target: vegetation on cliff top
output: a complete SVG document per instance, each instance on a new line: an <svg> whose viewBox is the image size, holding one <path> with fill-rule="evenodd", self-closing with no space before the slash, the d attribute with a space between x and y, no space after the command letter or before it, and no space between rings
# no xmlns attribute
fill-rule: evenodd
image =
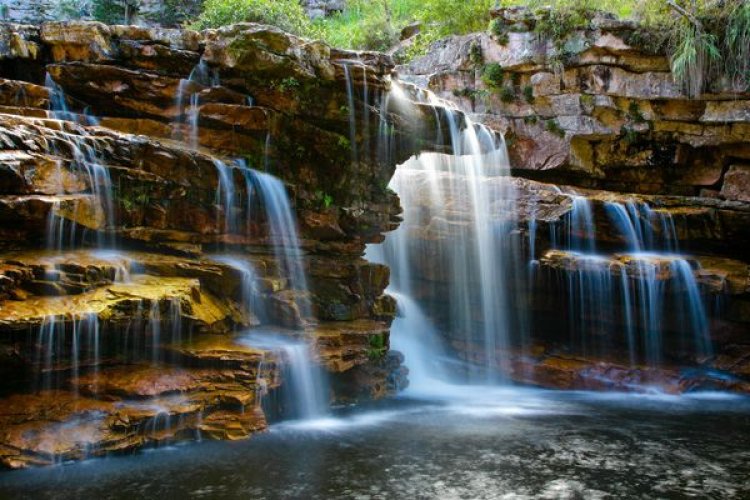
<svg viewBox="0 0 750 500"><path fill-rule="evenodd" d="M644 50L669 55L675 78L692 97L706 91L709 81L739 90L750 88L750 2L746 0L403 0L348 0L346 10L331 17L313 20L309 19L299 0L205 0L199 15L184 6L193 3L176 0L164 0L161 24L174 24L175 19L194 18L186 24L196 29L213 28L245 21L269 24L299 35L322 39L339 48L387 51L397 45L405 28L414 34L397 52L403 61L424 54L433 42L450 35L489 30L500 44L508 43L508 33L519 28L491 18L490 12L493 7L527 7L534 16L535 30L541 39L551 40L564 61L566 40L577 30L589 28L597 12L604 12L620 18L636 20L639 25L628 41ZM60 0L58 8L61 19L91 16L110 24L126 22L138 11L141 0Z"/></svg>

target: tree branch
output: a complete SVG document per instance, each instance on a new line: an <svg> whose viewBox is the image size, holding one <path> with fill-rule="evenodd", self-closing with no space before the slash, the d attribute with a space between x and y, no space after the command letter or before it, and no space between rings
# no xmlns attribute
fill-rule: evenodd
<svg viewBox="0 0 750 500"><path fill-rule="evenodd" d="M703 24L696 18L694 14L688 11L673 0L667 0L666 2L669 7L680 15L686 19L692 24L700 31L704 31Z"/></svg>

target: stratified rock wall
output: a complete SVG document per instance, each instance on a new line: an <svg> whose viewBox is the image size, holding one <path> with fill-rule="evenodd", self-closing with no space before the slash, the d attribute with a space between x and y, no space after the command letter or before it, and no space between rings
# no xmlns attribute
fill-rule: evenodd
<svg viewBox="0 0 750 500"><path fill-rule="evenodd" d="M269 392L286 390L282 366L290 362L274 350L248 347L239 332L258 328L313 341L315 361L331 372L338 399L381 397L404 385L400 357L388 354L390 322L395 314L395 301L383 293L390 279L387 267L363 260L365 243L379 241L400 222L398 199L386 186L396 166L435 136L434 110L426 106L414 116L381 107L383 94L389 89L392 63L382 54L344 52L261 25L243 24L203 33L79 22L0 26L0 355L8 408L28 408L21 418L15 409L1 415L0 458L6 466L19 467L127 450L171 439L203 437L238 439L266 427L260 402ZM272 226L268 208L279 200L259 198L258 184L267 171L282 180L300 226L299 258L309 289L299 289L289 265ZM58 426L72 429L54 439Z"/></svg>
<svg viewBox="0 0 750 500"><path fill-rule="evenodd" d="M722 81L712 82L708 93L691 100L674 80L667 57L648 43L648 32L630 22L619 21L600 15L593 19L588 29L572 32L561 42L540 37L533 29L539 19L522 9L500 9L495 14L503 35L484 33L453 37L435 44L426 56L398 69L402 77L418 80L446 99L453 100L488 124L506 132L513 167L518 174L551 182L638 193L694 195L743 200L743 171L750 163L750 91ZM483 76L485 66L500 65L503 81L488 82Z"/></svg>
<svg viewBox="0 0 750 500"><path fill-rule="evenodd" d="M554 387L627 390L654 385L676 392L701 388L727 388L747 392L750 327L745 312L750 302L748 282L750 135L750 91L724 81L712 81L706 94L691 99L674 80L667 56L645 42L648 32L634 24L597 14L586 29L570 32L563 41L542 39L534 29L539 19L525 9L501 9L494 12L497 34L482 33L451 37L432 45L427 55L397 69L400 78L420 84L472 114L472 118L505 132L514 177L515 211L529 269L527 278L504 285L523 307L524 331L508 334L516 343L495 356L483 351L481 340L467 341L475 332L448 331L442 333L456 353L480 366L489 356L509 361L501 368L514 380ZM646 205L653 215L641 218L657 233L672 232L698 283L709 318L708 328L716 353L699 357L686 346L680 303L664 306L659 328L663 338L649 340L666 346L661 369L630 361L624 335L633 319L622 312L623 291L610 292L623 285L631 297L641 296L639 268L655 269L657 293L667 295L673 266L650 254L633 259L634 247L625 238L613 214L626 212ZM440 260L442 246L450 246L460 224L474 217L460 192L445 202L446 210L430 205L430 177L414 175L409 181L416 186L409 211L420 214L418 227L410 228L413 256L422 248L431 248L434 259L414 258L411 272L420 297L439 326L449 320L451 284L450 267ZM590 228L574 227L574 198L587 198L593 222ZM597 255L559 249L566 238L585 239ZM493 199L490 221L506 219L507 204ZM467 298L474 309L481 310L481 297ZM649 304L630 304L637 315ZM482 332L481 318L476 318L475 331Z"/></svg>

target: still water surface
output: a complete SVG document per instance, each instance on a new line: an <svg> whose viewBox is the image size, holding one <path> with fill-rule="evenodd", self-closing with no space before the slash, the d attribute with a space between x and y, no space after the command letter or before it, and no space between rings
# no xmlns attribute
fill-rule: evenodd
<svg viewBox="0 0 750 500"><path fill-rule="evenodd" d="M400 398L367 408L341 409L329 418L274 424L269 432L247 441L193 443L147 451L136 455L92 460L72 465L0 474L0 495L4 498L83 498L87 499L182 498L289 498L312 499L347 498L369 499L414 498L466 499L485 498L750 498L750 399L716 394L683 397L622 395L463 387L454 394L426 399Z"/></svg>

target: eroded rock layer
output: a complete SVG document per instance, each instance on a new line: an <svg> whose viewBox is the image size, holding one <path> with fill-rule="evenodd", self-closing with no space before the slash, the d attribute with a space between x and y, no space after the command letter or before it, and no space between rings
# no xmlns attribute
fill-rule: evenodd
<svg viewBox="0 0 750 500"><path fill-rule="evenodd" d="M275 347L256 347L249 339L260 333L312 344L314 362L329 371L333 391L325 399L358 400L385 396L406 383L400 356L388 353L389 326L397 307L384 292L389 280L388 268L362 259L365 243L377 241L400 221L398 200L386 187L396 164L422 148L447 148L430 140L440 119L428 105L408 115L382 105L393 65L385 55L343 52L263 26L239 25L216 31L197 32L82 23L49 23L38 26L0 25L0 317L4 405L0 458L9 468L74 459L183 438L241 439L267 426L262 402L268 393L288 390L291 358ZM299 242L294 234L295 216L300 225ZM285 213L288 193L293 213Z"/></svg>
<svg viewBox="0 0 750 500"><path fill-rule="evenodd" d="M747 172L750 161L750 93L731 82L714 80L706 94L692 99L673 78L667 56L653 43L648 30L630 21L620 21L598 13L587 26L550 40L536 29L542 18L525 9L500 9L494 12L493 32L449 38L433 46L428 55L398 69L401 76L416 79L444 97L481 116L482 121L506 132L512 165L518 174L552 182L638 193L692 195L747 201Z"/></svg>

